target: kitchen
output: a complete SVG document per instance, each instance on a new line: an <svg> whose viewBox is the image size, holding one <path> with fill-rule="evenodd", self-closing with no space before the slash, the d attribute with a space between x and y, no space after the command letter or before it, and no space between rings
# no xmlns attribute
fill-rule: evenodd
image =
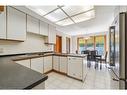
<svg viewBox="0 0 127 95"><path fill-rule="evenodd" d="M93 72L98 72L99 81L102 78L102 85L100 85L98 79L97 81L98 83L94 82L95 88L94 89L118 89L118 82L112 80L110 75L107 68L106 70L104 65L103 67L104 73L100 70L96 70L92 68L88 68L87 65L88 65L87 54L81 54L81 51L77 50L78 45L77 40L80 36L73 35L69 35L65 32L59 32L65 27L59 27L55 25L50 21L48 19L48 14L58 10L63 12L67 16L62 17L60 13L61 19L57 23L60 25L73 24L73 22L65 23L67 21L61 23L62 18L64 21L65 18L73 20L64 10L64 6L58 6L48 6L44 8L50 11L46 13L42 16L38 14L39 10L35 12L35 9L39 7L43 9L44 6L38 6L34 7L30 6L0 6L0 33L0 76L3 76L0 80L0 89L70 89L93 89L88 84L88 87L84 86L86 80L94 81L91 76L97 75ZM94 19L95 14L94 14L94 8L95 7L91 6L86 7L87 11L91 11L92 9L92 14L90 19ZM101 6L106 9L110 12L114 11L117 7L115 8L107 5L108 8ZM114 19L107 19L108 23L100 28L108 27L113 20ZM108 33L104 32L98 33L98 32L93 36L100 35L105 35L108 37ZM109 39L104 40L107 47L106 49L109 50L109 42L108 44ZM90 36L94 34L91 33L84 35L86 36ZM101 8L94 6L102 12ZM107 74L100 78L99 75ZM57 81L57 77L63 79ZM65 84L63 81L67 79ZM53 85L51 87L51 80ZM101 29L97 30L101 32ZM104 77L110 77L107 79ZM58 85L62 83L60 87ZM88 30L89 32L93 30ZM109 82L103 84L104 82ZM70 33L73 34L73 31ZM116 15L119 13L118 11ZM90 77L89 79L86 78ZM108 15L104 16L105 17ZM49 18L50 20L50 15ZM72 28L74 27L69 27Z"/></svg>

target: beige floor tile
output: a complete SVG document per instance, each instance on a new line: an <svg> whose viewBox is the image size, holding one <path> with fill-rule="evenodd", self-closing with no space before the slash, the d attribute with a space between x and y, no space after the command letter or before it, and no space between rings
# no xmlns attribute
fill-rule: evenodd
<svg viewBox="0 0 127 95"><path fill-rule="evenodd" d="M79 89L77 90L82 89L80 90L84 89L82 90L89 89L95 90L98 89L117 89L118 87L117 83L113 82L115 83L111 85L112 80L108 70L104 65L102 70L96 69L95 71L94 66L92 66L89 70L88 68L88 72L86 78L84 82L79 81L64 75L58 74L60 73L52 72L48 74L49 77L45 84L46 87L44 88L49 89L56 89L56 90L60 89L64 89L68 90L73 89Z"/></svg>

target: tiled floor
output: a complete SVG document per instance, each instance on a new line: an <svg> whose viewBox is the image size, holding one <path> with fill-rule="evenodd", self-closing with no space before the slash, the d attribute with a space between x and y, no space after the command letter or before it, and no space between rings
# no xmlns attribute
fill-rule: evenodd
<svg viewBox="0 0 127 95"><path fill-rule="evenodd" d="M45 89L118 89L118 82L116 82L112 80L108 69L107 69L104 65L102 70L98 70L96 69L95 71L94 67L91 67L88 71L88 73L84 82L79 81L69 77L53 72L49 73L48 76L49 77L47 81L45 83Z"/></svg>

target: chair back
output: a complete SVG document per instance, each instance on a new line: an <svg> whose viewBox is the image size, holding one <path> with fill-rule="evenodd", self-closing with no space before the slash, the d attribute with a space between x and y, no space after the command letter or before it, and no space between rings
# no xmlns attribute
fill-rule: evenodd
<svg viewBox="0 0 127 95"><path fill-rule="evenodd" d="M105 62L107 60L107 56L108 52L106 50L105 57Z"/></svg>
<svg viewBox="0 0 127 95"><path fill-rule="evenodd" d="M99 53L95 50L91 51L91 55L90 53L91 57L91 61L95 61L96 59L95 55L97 55Z"/></svg>

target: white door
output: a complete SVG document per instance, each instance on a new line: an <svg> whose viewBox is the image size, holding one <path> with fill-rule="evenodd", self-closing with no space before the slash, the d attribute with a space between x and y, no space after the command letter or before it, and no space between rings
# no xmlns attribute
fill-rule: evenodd
<svg viewBox="0 0 127 95"><path fill-rule="evenodd" d="M15 61L16 63L26 67L29 68L30 68L30 59L25 60Z"/></svg>
<svg viewBox="0 0 127 95"><path fill-rule="evenodd" d="M41 73L43 74L43 57L39 57L41 58L35 58L31 59L31 69Z"/></svg>
<svg viewBox="0 0 127 95"><path fill-rule="evenodd" d="M59 69L60 57L58 56L53 56L53 69L57 71L59 71Z"/></svg>
<svg viewBox="0 0 127 95"><path fill-rule="evenodd" d="M83 64L82 66L83 61L82 58L73 57L69 57L68 60L68 75L78 79L81 79L82 81L82 71L83 73L82 68Z"/></svg>
<svg viewBox="0 0 127 95"><path fill-rule="evenodd" d="M40 33L41 35L48 36L48 24L42 21L40 21Z"/></svg>
<svg viewBox="0 0 127 95"><path fill-rule="evenodd" d="M0 15L0 39L6 39L6 7L4 7L4 12L1 12Z"/></svg>
<svg viewBox="0 0 127 95"><path fill-rule="evenodd" d="M18 10L11 7L7 7L7 39L15 40L19 40L22 41L26 40L26 14L20 11L18 11Z"/></svg>
<svg viewBox="0 0 127 95"><path fill-rule="evenodd" d="M29 32L39 34L39 20L31 16L27 15L27 32Z"/></svg>
<svg viewBox="0 0 127 95"><path fill-rule="evenodd" d="M68 60L67 62L67 57L64 57L60 56L60 72L65 73L67 73L67 66Z"/></svg>
<svg viewBox="0 0 127 95"><path fill-rule="evenodd" d="M48 72L48 71L52 70L52 56L45 56L44 59L44 73Z"/></svg>

